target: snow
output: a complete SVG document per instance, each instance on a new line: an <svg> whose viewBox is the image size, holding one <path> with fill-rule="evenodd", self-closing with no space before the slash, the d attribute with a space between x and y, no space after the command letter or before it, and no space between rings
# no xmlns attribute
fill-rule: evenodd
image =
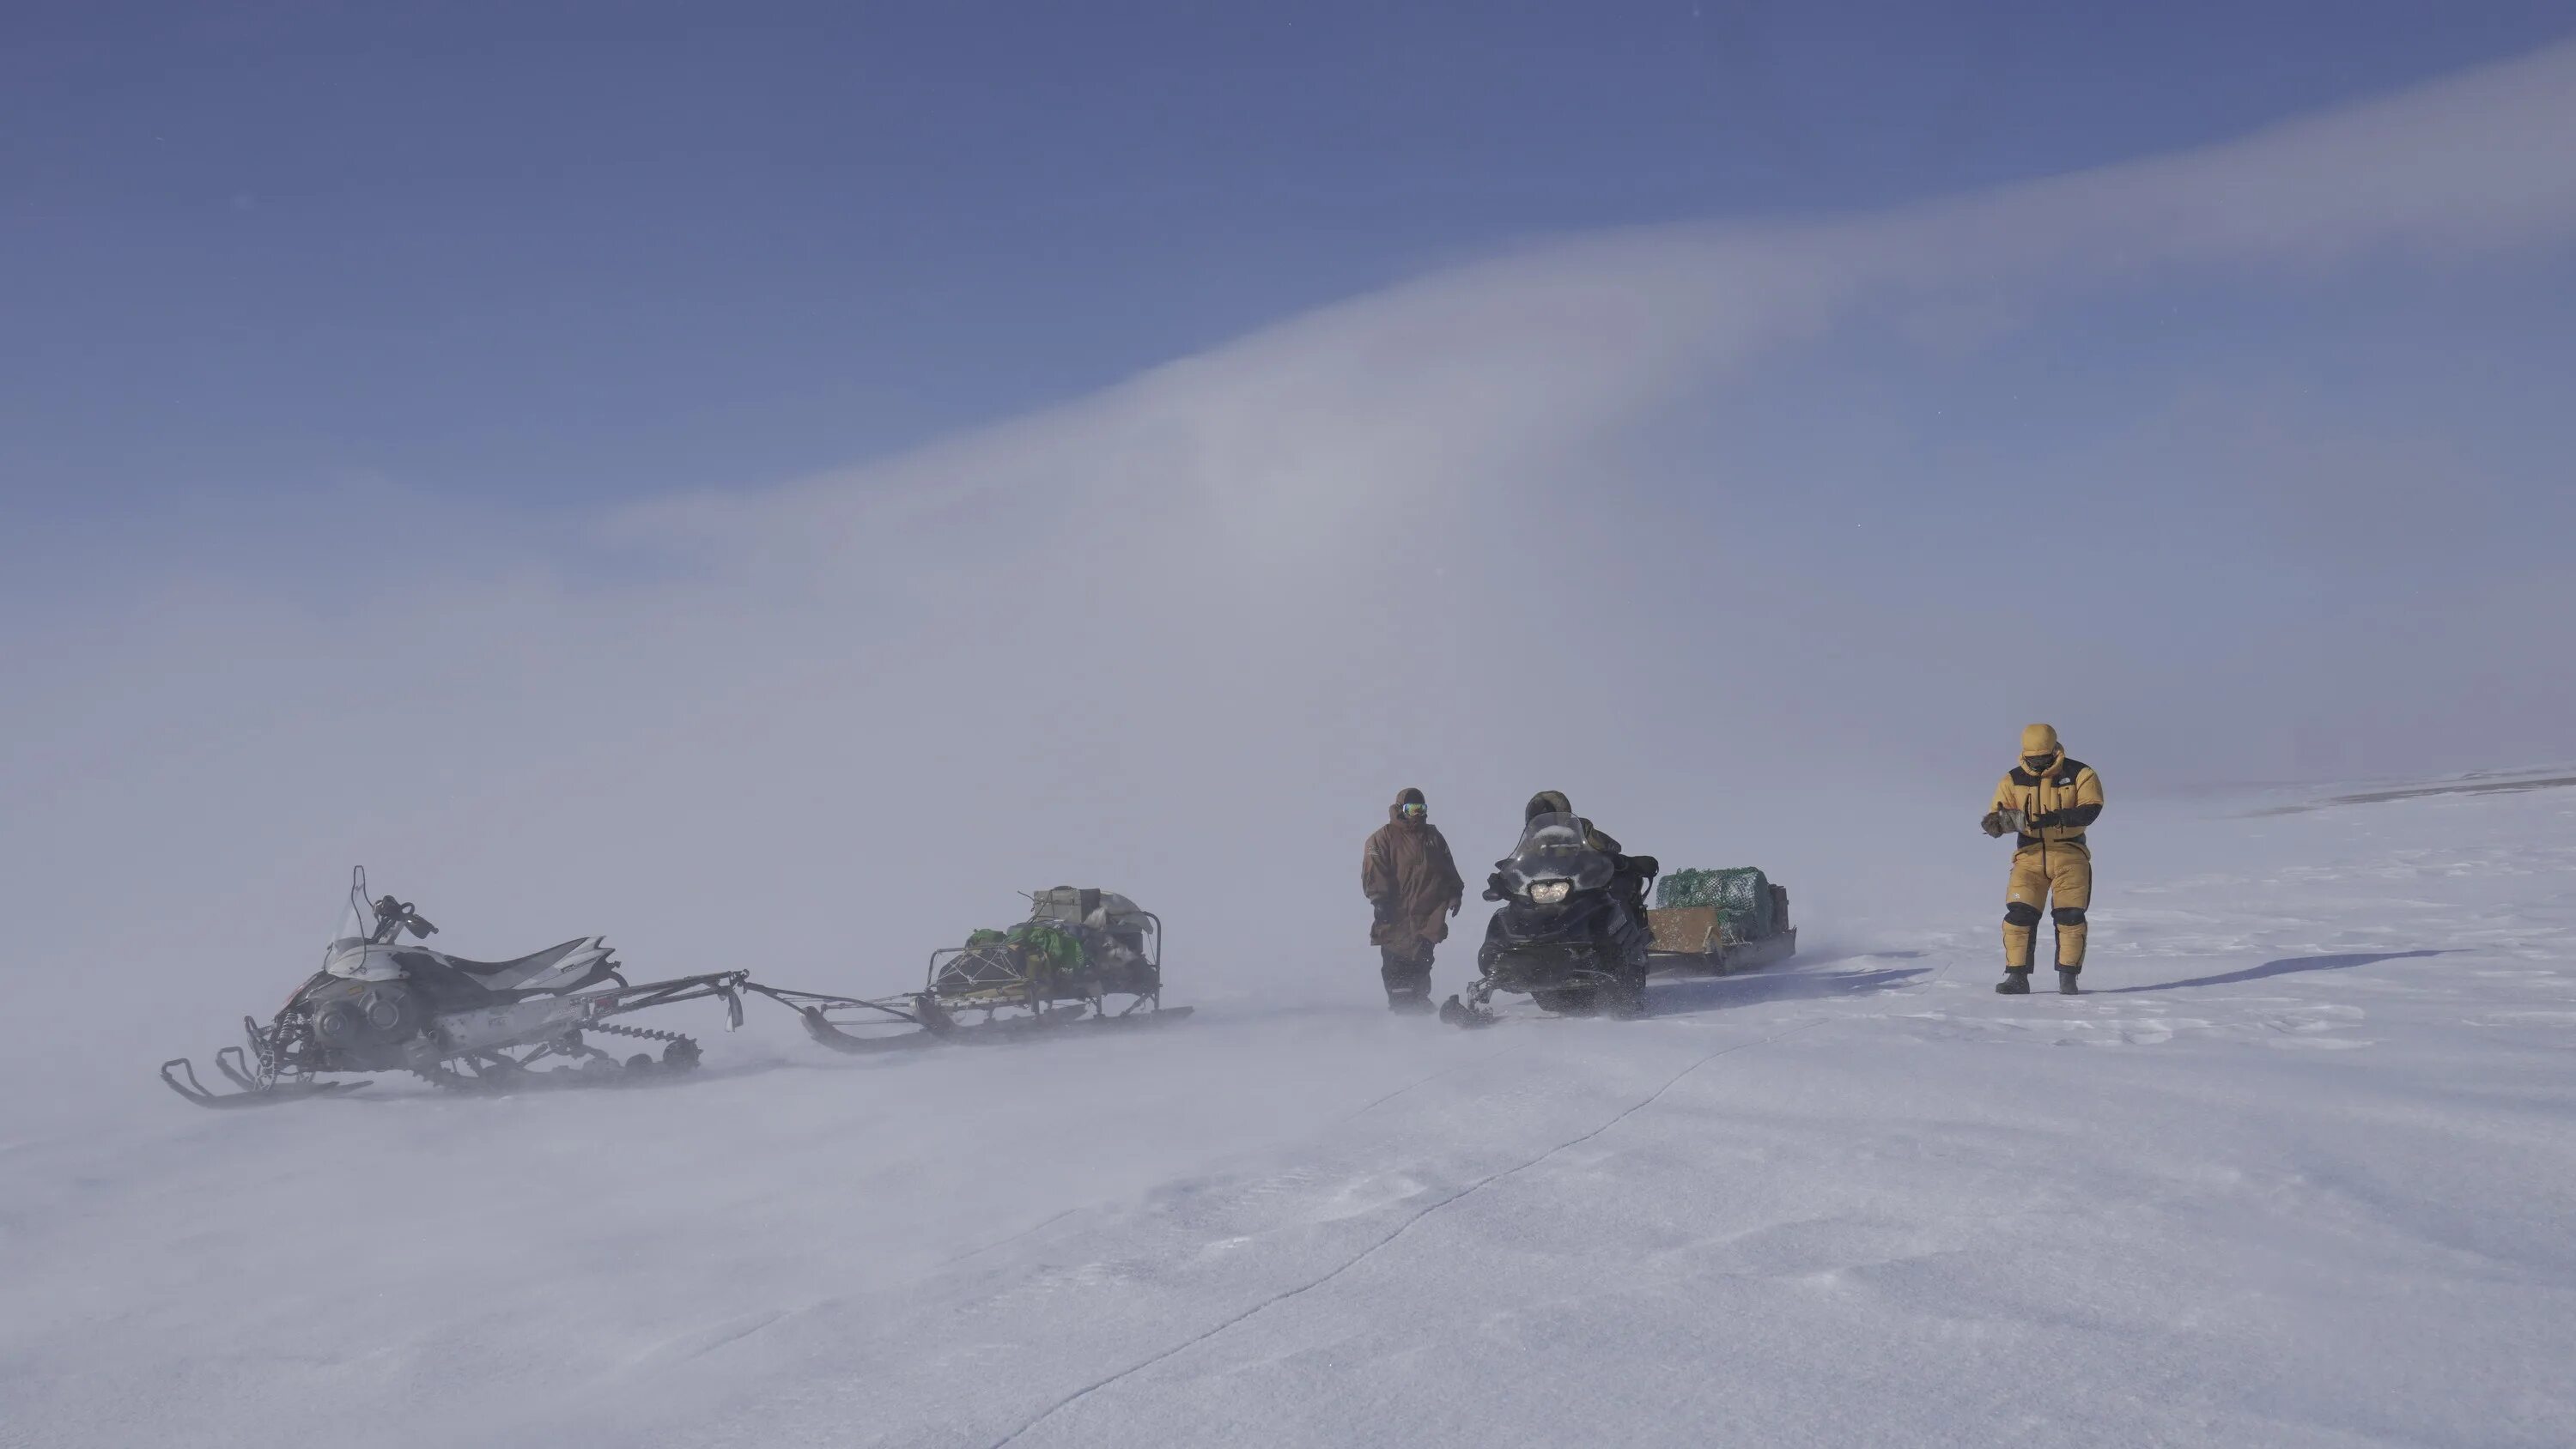
<svg viewBox="0 0 2576 1449"><path fill-rule="evenodd" d="M2576 1427L2576 790L2536 789L2253 815L2240 799L2117 809L2105 819L2088 995L1993 995L2003 858L1957 819L1935 854L1895 827L1846 862L1859 891L1780 873L1798 899L1805 954L1763 976L1660 983L1646 1022L1516 1020L1475 1034L1383 1014L1364 949L1281 992L1174 962L1175 997L1201 1005L1189 1025L1107 1039L845 1059L811 1045L776 1011L726 1037L711 1007L653 1022L700 1032L708 1069L672 1087L459 1101L386 1081L355 1098L225 1115L192 1110L148 1081L152 1059L117 1059L89 1102L14 1113L0 1155L0 1443L34 1446L1555 1445L2567 1445ZM810 969L763 974L810 989L891 988ZM1450 948L1438 981L1456 990L1466 952Z"/></svg>

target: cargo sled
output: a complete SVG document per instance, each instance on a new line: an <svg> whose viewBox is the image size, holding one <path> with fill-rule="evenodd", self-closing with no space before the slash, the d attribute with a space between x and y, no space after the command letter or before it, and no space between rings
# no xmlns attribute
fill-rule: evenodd
<svg viewBox="0 0 2576 1449"><path fill-rule="evenodd" d="M1058 887L1033 893L1030 917L1006 930L975 930L964 944L932 952L922 991L881 998L852 998L745 984L745 988L796 1010L810 1036L837 1050L853 1053L895 1050L944 1042L998 1041L1065 1028L1092 1030L1160 1025L1187 1018L1192 1008L1162 1005L1162 923L1123 894L1092 888Z"/></svg>
<svg viewBox="0 0 2576 1449"><path fill-rule="evenodd" d="M1724 975L1760 969L1788 959L1795 954L1797 931L1789 919L1788 893L1757 868L1682 870L1663 876L1657 886L1656 905L1646 913L1653 940L1648 961L1654 970L1706 975Z"/></svg>

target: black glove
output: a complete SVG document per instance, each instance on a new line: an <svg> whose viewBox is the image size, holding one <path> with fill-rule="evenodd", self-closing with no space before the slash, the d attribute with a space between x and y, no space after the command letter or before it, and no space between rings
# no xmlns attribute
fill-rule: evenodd
<svg viewBox="0 0 2576 1449"><path fill-rule="evenodd" d="M1374 923L1385 926L1393 921L1393 906L1391 902L1372 900L1371 904Z"/></svg>
<svg viewBox="0 0 2576 1449"><path fill-rule="evenodd" d="M2052 810L2038 813L2031 818L2031 825L2033 829L2055 828L2065 824L2066 810Z"/></svg>
<svg viewBox="0 0 2576 1449"><path fill-rule="evenodd" d="M1989 811L1981 820L1980 827L1984 833L1990 837L1998 837L2006 832L2001 811Z"/></svg>

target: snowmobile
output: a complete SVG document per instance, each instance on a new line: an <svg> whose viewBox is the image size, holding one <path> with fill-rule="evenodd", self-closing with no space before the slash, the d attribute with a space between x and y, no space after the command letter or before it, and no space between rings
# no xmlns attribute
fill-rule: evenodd
<svg viewBox="0 0 2576 1449"><path fill-rule="evenodd" d="M796 1009L813 1039L843 1052L862 1053L952 1042L997 1041L1080 1024L1086 1029L1166 1024L1189 1017L1193 1008L1161 1004L1162 925L1158 917L1116 892L1063 886L1033 893L1030 917L1007 930L975 930L964 944L932 952L922 991L871 1000L746 984L746 989Z"/></svg>
<svg viewBox="0 0 2576 1449"><path fill-rule="evenodd" d="M1501 863L1485 896L1504 902L1493 915L1477 955L1480 976L1463 997L1453 995L1440 1007L1441 1020L1457 1025L1486 1025L1498 1019L1488 1004L1497 990L1528 994L1544 1011L1566 1015L1602 1013L1626 1018L1642 1014L1652 935L1630 900L1616 861L1592 845L1581 818L1565 812L1532 816L1511 856ZM1637 857L1630 869L1651 877L1656 868L1651 858Z"/></svg>
<svg viewBox="0 0 2576 1449"><path fill-rule="evenodd" d="M729 1026L740 1026L746 972L717 973L631 986L603 937L580 938L503 963L473 961L401 941L405 934L422 941L438 930L411 905L389 895L370 901L362 866L355 871L340 926L325 949L323 967L299 986L267 1026L245 1016L246 1045L222 1048L214 1064L239 1090L225 1094L203 1087L187 1057L163 1063L161 1079L187 1100L206 1107L245 1106L352 1092L367 1083L323 1080L326 1075L407 1071L448 1089L499 1091L527 1086L643 1080L688 1071L700 1058L697 1043L682 1034L612 1023L609 1018L685 1000L716 996L728 1003ZM612 1035L663 1043L659 1060L645 1051L623 1059L585 1040L586 1035ZM564 1067L531 1070L550 1058Z"/></svg>

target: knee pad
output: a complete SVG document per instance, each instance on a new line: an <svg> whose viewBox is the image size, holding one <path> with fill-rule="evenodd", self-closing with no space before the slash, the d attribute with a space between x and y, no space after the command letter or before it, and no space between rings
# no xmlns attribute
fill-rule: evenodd
<svg viewBox="0 0 2576 1449"><path fill-rule="evenodd" d="M2050 912L2055 925L2061 927L2078 927L2086 924L2086 910L2081 907L2059 907Z"/></svg>
<svg viewBox="0 0 2576 1449"><path fill-rule="evenodd" d="M2042 914L2039 908L2025 902L2016 901L2008 904L2004 916L2005 923L2012 926L2027 928L2036 926Z"/></svg>

